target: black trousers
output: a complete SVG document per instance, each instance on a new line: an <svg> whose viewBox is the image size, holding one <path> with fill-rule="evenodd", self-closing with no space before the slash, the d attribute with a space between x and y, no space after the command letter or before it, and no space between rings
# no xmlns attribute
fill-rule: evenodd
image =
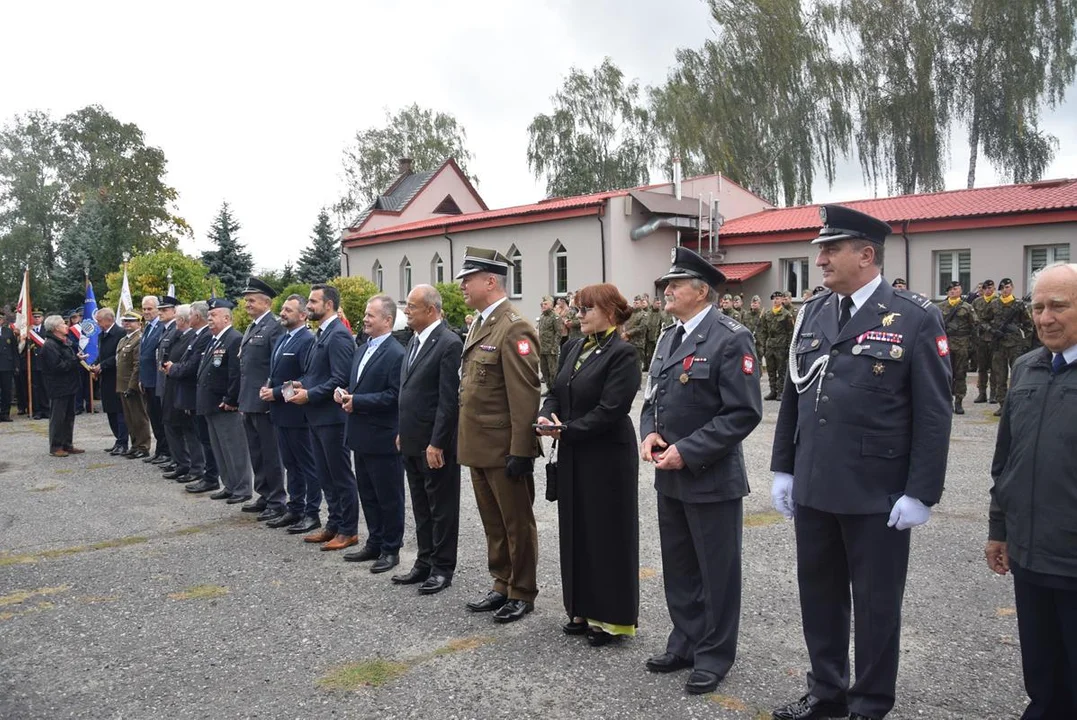
<svg viewBox="0 0 1077 720"><path fill-rule="evenodd" d="M1077 717L1077 597L1077 579L1028 574L1011 562L1013 572L1015 595L1025 687L1030 701L1021 720L1069 720Z"/></svg>
<svg viewBox="0 0 1077 720"><path fill-rule="evenodd" d="M73 428L75 417L75 394L51 398L51 411L49 425L49 436L50 452L62 449L66 450L73 447Z"/></svg>
<svg viewBox="0 0 1077 720"><path fill-rule="evenodd" d="M843 515L828 513L798 504L795 517L799 587L804 634L812 668L808 676L808 691L820 699L848 703L850 711L875 718L884 717L894 706L898 667L902 604L910 549L910 532L887 528L887 514ZM856 631L855 654L856 682L849 686L850 584Z"/></svg>
<svg viewBox="0 0 1077 720"><path fill-rule="evenodd" d="M0 417L9 417L12 399L12 390L15 379L15 375L14 371L0 371Z"/></svg>
<svg viewBox="0 0 1077 720"><path fill-rule="evenodd" d="M169 455L170 453L164 428L161 398L157 396L155 387L149 387L142 390L143 395L153 434L156 441L155 455Z"/></svg>
<svg viewBox="0 0 1077 720"><path fill-rule="evenodd" d="M326 531L349 536L358 535L358 516L359 504L357 487L348 449L345 444L345 424L339 424L311 426L310 431L317 474L328 508L328 515L325 527Z"/></svg>
<svg viewBox="0 0 1077 720"><path fill-rule="evenodd" d="M15 374L14 381L16 402L19 414L25 414L28 410L28 396L27 377L25 369L25 359L21 357L19 359L21 363L20 370Z"/></svg>
<svg viewBox="0 0 1077 720"><path fill-rule="evenodd" d="M106 413L110 428L112 433L116 439L116 444L121 447L126 448L129 446L129 435L122 411Z"/></svg>
<svg viewBox="0 0 1077 720"><path fill-rule="evenodd" d="M367 546L377 548L383 553L398 553L403 541L404 525L404 470L399 454L366 454L354 453L354 463L358 495L368 528Z"/></svg>
<svg viewBox="0 0 1077 720"><path fill-rule="evenodd" d="M322 492L317 473L317 468L312 450L312 439L308 426L286 427L276 426L276 430L282 462L287 471L288 510L298 515L319 519Z"/></svg>
<svg viewBox="0 0 1077 720"><path fill-rule="evenodd" d="M266 501L268 509L283 510L288 498L284 488L284 477L280 451L275 430L268 413L243 413L243 421L253 473L253 490Z"/></svg>
<svg viewBox="0 0 1077 720"><path fill-rule="evenodd" d="M460 469L452 452L447 450L445 454L445 465L438 469L431 469L427 464L424 456L402 456L407 479L415 521L418 552L415 567L429 569L431 575L444 575L452 579L457 561L460 496Z"/></svg>

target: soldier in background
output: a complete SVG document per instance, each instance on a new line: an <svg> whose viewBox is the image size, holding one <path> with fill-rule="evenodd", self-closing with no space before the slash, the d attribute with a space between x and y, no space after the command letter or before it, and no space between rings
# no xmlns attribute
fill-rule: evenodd
<svg viewBox="0 0 1077 720"><path fill-rule="evenodd" d="M539 337L539 355L541 375L543 381L549 390L557 373L559 353L563 328L567 337L567 331L553 310L554 302L550 296L543 296L541 303L541 313L537 322L537 329Z"/></svg>
<svg viewBox="0 0 1077 720"><path fill-rule="evenodd" d="M652 311L658 315L659 319L659 330L660 330L671 325L674 321L671 315L664 310L664 303L661 296L656 296L652 305Z"/></svg>
<svg viewBox="0 0 1077 720"><path fill-rule="evenodd" d="M652 305L647 295L643 294L647 308L645 358L645 362L649 363L654 354L657 341L663 326L661 310ZM655 303L659 302L659 298L655 298Z"/></svg>
<svg viewBox="0 0 1077 720"><path fill-rule="evenodd" d="M776 290L771 296L772 308L761 316L759 323L758 344L763 350L769 382L769 391L764 400L772 401L778 399L778 390L784 386L788 360L789 345L795 322L794 314L786 307L785 302L788 298L788 293Z"/></svg>
<svg viewBox="0 0 1077 720"><path fill-rule="evenodd" d="M758 295L754 295L751 300L749 309L742 313L742 317L741 321L753 334L756 339L756 352L758 357L761 357L760 349L758 345L758 332L763 313L761 307L761 299Z"/></svg>
<svg viewBox="0 0 1077 720"><path fill-rule="evenodd" d="M741 313L733 308L733 297L731 294L727 293L721 297L720 304L720 309L723 314L740 322L741 318Z"/></svg>
<svg viewBox="0 0 1077 720"><path fill-rule="evenodd" d="M993 280L989 279L981 283L981 291L979 296L971 302L978 319L977 335L975 341L975 363L977 367L977 388L978 394L973 403L984 403L989 401L988 388L990 384L990 402L995 403L997 398L996 377L991 371L993 350L990 328L986 321L988 304L997 301L998 297L995 291L995 284Z"/></svg>
<svg viewBox="0 0 1077 720"><path fill-rule="evenodd" d="M622 335L623 338L635 347L639 360L639 364L642 372L650 358L645 356L647 330L646 321L646 311L640 295L636 295L634 299L632 315L625 325L625 329Z"/></svg>
<svg viewBox="0 0 1077 720"><path fill-rule="evenodd" d="M962 403L967 390L967 382L968 356L978 322L976 314L971 305L963 300L961 281L952 281L948 290L948 299L937 304L944 319L953 379L952 390L955 414L964 414Z"/></svg>
<svg viewBox="0 0 1077 720"><path fill-rule="evenodd" d="M787 290L782 293L782 305L792 314L795 320L798 313L798 308L793 305L791 293Z"/></svg>
<svg viewBox="0 0 1077 720"><path fill-rule="evenodd" d="M998 284L999 296L997 301L989 304L985 310L985 320L990 329L990 339L993 344L992 371L995 380L996 398L1000 406L993 415L1002 417L1002 408L1008 389L1009 370L1018 357L1028 350L1034 331L1028 309L1024 302L1013 295L1013 284L1011 278L1002 278Z"/></svg>

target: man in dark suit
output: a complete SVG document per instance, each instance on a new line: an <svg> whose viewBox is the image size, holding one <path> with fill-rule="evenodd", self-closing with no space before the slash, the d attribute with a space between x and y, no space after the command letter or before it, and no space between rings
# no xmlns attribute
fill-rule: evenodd
<svg viewBox="0 0 1077 720"><path fill-rule="evenodd" d="M254 478L254 489L260 497L241 508L245 512L259 512L258 521L276 520L284 515L287 497L285 493L283 470L275 432L269 414L269 406L260 396L260 390L266 386L273 348L284 331L280 323L271 311L271 303L277 292L258 278L251 277L243 292L246 312L252 319L243 336L239 353L241 376L239 407L243 420Z"/></svg>
<svg viewBox="0 0 1077 720"><path fill-rule="evenodd" d="M175 328L171 335L161 342L163 348L167 340L167 351L162 356L161 369L165 379L158 379L158 388L163 389L162 402L163 417L173 461L170 469L164 472L163 477L181 483L191 483L201 479L204 472L204 457L194 424L192 412L195 407L194 392L186 403L181 391L182 381L168 372L187 355L195 338L190 326L191 306L185 304L176 306Z"/></svg>
<svg viewBox="0 0 1077 720"><path fill-rule="evenodd" d="M252 490L252 474L243 423L238 411L240 383L239 348L242 338L232 327L231 311L234 306L232 302L223 298L214 298L209 301L209 329L213 334L213 339L203 356L198 371L197 413L206 419L213 452L217 460L224 487L212 495L210 499L225 499L229 505L250 501Z"/></svg>
<svg viewBox="0 0 1077 720"><path fill-rule="evenodd" d="M147 462L156 462L170 457L163 426L160 399L156 394L157 370L157 348L163 335L164 325L160 317L158 297L148 294L142 300L142 314L144 322L140 347L139 368L139 381L153 435L156 440L155 450Z"/></svg>
<svg viewBox="0 0 1077 720"><path fill-rule="evenodd" d="M121 400L116 387L116 353L119 341L126 335L116 324L114 312L109 308L101 308L97 313L95 318L100 329L98 361L93 370L99 379L102 411L106 413L110 428L115 438L113 446L105 450L114 456L128 452L129 436L123 413Z"/></svg>
<svg viewBox="0 0 1077 720"><path fill-rule="evenodd" d="M419 285L409 293L404 311L414 335L406 350L401 370L398 446L403 457L415 520L418 554L413 568L407 574L392 576L392 582L399 584L421 583L419 594L436 594L451 584L457 560L460 490L460 468L456 458L457 430L459 414L459 370L463 344L457 333L441 320L442 297L431 285Z"/></svg>
<svg viewBox="0 0 1077 720"><path fill-rule="evenodd" d="M345 560L359 562L375 560L370 572L379 573L387 571L398 564L404 529L404 469L395 441L398 430L398 403L403 347L390 335L397 307L389 296L377 295L368 300L362 325L369 340L357 349L349 378L348 393L336 397L347 414L346 433L348 447L353 451L358 493L369 533L365 546L359 550L345 554Z"/></svg>
<svg viewBox="0 0 1077 720"><path fill-rule="evenodd" d="M32 395L29 401L33 408L32 419L48 419L50 415L50 401L44 372L39 373L37 369L41 362L41 348L28 336L25 340L24 351L30 358L31 386ZM34 310L32 314L33 322L32 328L43 340L46 334L43 328L44 313L40 310ZM22 364L26 366L25 357Z"/></svg>
<svg viewBox="0 0 1077 720"><path fill-rule="evenodd" d="M154 389L156 399L160 407L162 431L169 453L151 460L152 464L158 465L165 474L170 474L180 466L172 453L172 442L173 438L168 421L169 411L165 404L165 394L166 388L165 375L162 365L170 353L171 346L177 333L176 308L180 302L174 297L165 295L159 298L158 311L158 321L162 328L160 338L155 352L154 363L156 378Z"/></svg>
<svg viewBox="0 0 1077 720"><path fill-rule="evenodd" d="M10 413L13 386L16 370L19 363L18 341L8 319L0 312L0 422L11 422Z"/></svg>
<svg viewBox="0 0 1077 720"><path fill-rule="evenodd" d="M312 438L302 406L286 402L292 391L289 381L300 376L315 340L313 333L306 327L308 298L291 294L282 305L279 317L283 332L273 349L267 381L260 391L260 398L269 405L270 418L275 430L283 465L287 472L288 500L285 515L267 522L267 526L273 528L285 527L290 534L302 534L321 527L319 512L322 494L312 447Z"/></svg>
<svg viewBox="0 0 1077 720"><path fill-rule="evenodd" d="M331 286L318 284L312 287L307 304L309 316L319 323L315 341L308 356L302 377L293 381L292 388L296 391L287 401L304 407L313 442L314 457L329 511L327 522L322 530L304 537L305 542L322 543L321 549L329 551L344 549L357 544L358 498L356 483L345 441L345 411L333 400L338 387L343 393L349 385L349 374L355 349L353 338L336 315L340 300L339 291Z"/></svg>
<svg viewBox="0 0 1077 720"><path fill-rule="evenodd" d="M880 274L885 238L892 230L886 222L841 206L823 206L817 265L823 272L823 283L830 291L807 300L799 313L791 345L791 360L774 437L772 498L778 511L795 520L798 578L804 635L811 662L806 695L772 713L779 720L843 717L878 720L894 706L899 655L900 621L910 547L910 528L925 523L943 488L952 415L949 347L940 310L927 298L888 285ZM849 688L850 584L855 615L855 683Z"/></svg>
<svg viewBox="0 0 1077 720"><path fill-rule="evenodd" d="M164 368L170 382L175 381L174 409L179 412L171 417L180 427L190 459L189 478L183 479L190 482L185 488L186 492L193 493L213 492L219 489L219 474L217 460L214 454L205 416L197 413L198 374L202 359L213 340L213 334L207 325L209 311L207 301L196 301L186 309L189 330L178 344L174 344ZM182 422L179 413L185 416L188 422Z"/></svg>
<svg viewBox="0 0 1077 720"><path fill-rule="evenodd" d="M688 667L694 668L685 685L687 693L711 693L735 662L740 613L743 498L749 491L741 443L762 420L762 399L753 335L744 325L714 307L718 288L726 282L722 273L699 255L681 246L673 250L672 267L664 277L665 309L678 321L659 338L649 369L640 422L641 459L654 463L665 594L673 627L663 653L650 658L645 666L653 672L669 672Z"/></svg>

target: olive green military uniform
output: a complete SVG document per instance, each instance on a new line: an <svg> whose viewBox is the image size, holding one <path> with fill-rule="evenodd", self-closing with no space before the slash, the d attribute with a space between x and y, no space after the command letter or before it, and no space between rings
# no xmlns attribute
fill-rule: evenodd
<svg viewBox="0 0 1077 720"><path fill-rule="evenodd" d="M116 351L116 393L120 396L125 422L130 435L131 444L130 449L132 453L138 450L149 452L151 439L149 419L139 384L139 357L142 331L139 330L119 340Z"/></svg>
<svg viewBox="0 0 1077 720"><path fill-rule="evenodd" d="M645 362L648 366L654 354L657 341L663 327L662 318L663 313L653 308L648 308L647 313L646 326Z"/></svg>
<svg viewBox="0 0 1077 720"><path fill-rule="evenodd" d="M972 305L961 300L955 305L951 305L948 299L936 304L944 319L953 379L952 393L955 403L955 410L962 407L962 402L967 392L968 357L973 343L978 323L977 317Z"/></svg>
<svg viewBox="0 0 1077 720"><path fill-rule="evenodd" d="M978 327L974 343L975 361L977 368L977 387L978 395L975 402L986 402L988 398L988 390L990 384L990 401L995 401L997 393L996 376L991 372L993 348L990 327L986 322L987 310L988 306L998 302L998 293L992 295L990 300L986 300L982 295L975 298L972 305L978 320Z"/></svg>
<svg viewBox="0 0 1077 720"><path fill-rule="evenodd" d="M1009 370L1018 357L1029 349L1034 331L1028 309L1024 302L1012 295L1013 299L1010 303L1004 303L1001 298L987 305L985 320L990 329L989 338L993 341L992 364L992 374L995 385L995 398L999 404L1004 403L1008 388Z"/></svg>
<svg viewBox="0 0 1077 720"><path fill-rule="evenodd" d="M489 570L494 579L493 590L515 599L532 602L537 594L536 572L538 549L537 530L533 512L534 480L532 474L522 478L509 478L506 474L506 456L533 458L539 455L539 443L532 427L538 412L540 396L538 338L534 328L507 299L496 307L478 328L473 327L464 344L461 369L458 456L460 464L469 466L477 504L487 538Z"/></svg>
<svg viewBox="0 0 1077 720"><path fill-rule="evenodd" d="M560 320L551 308L543 311L538 319L539 357L542 380L546 383L547 388L551 387L557 374L561 335L560 330Z"/></svg>
<svg viewBox="0 0 1077 720"><path fill-rule="evenodd" d="M772 309L762 313L759 324L758 344L763 348L770 390L765 399L775 400L784 385L787 369L789 349L795 322L795 315L783 306L776 314Z"/></svg>
<svg viewBox="0 0 1077 720"><path fill-rule="evenodd" d="M566 325L568 329L568 334L566 342L583 337L580 320L577 313L574 309L570 308L563 321Z"/></svg>
<svg viewBox="0 0 1077 720"><path fill-rule="evenodd" d="M742 316L741 312L731 307L727 309L721 309L721 312L727 316L732 318L737 321L743 324L742 320Z"/></svg>
<svg viewBox="0 0 1077 720"><path fill-rule="evenodd" d="M641 372L649 364L650 358L645 356L646 343L648 330L647 325L647 311L639 308L635 308L625 326L625 338L635 347L639 361L639 365Z"/></svg>

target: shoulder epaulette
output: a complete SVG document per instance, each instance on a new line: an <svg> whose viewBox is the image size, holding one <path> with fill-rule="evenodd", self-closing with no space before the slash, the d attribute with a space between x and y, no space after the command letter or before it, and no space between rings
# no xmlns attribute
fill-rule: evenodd
<svg viewBox="0 0 1077 720"><path fill-rule="evenodd" d="M926 310L927 308L931 307L935 304L931 299L927 298L920 294L912 291L907 290L895 289L894 294L899 297Z"/></svg>
<svg viewBox="0 0 1077 720"><path fill-rule="evenodd" d="M827 290L802 301L802 306L812 302L816 300L828 297L832 294L833 291Z"/></svg>
<svg viewBox="0 0 1077 720"><path fill-rule="evenodd" d="M741 329L746 329L744 325L735 319L718 311L717 315L720 322L733 332Z"/></svg>

